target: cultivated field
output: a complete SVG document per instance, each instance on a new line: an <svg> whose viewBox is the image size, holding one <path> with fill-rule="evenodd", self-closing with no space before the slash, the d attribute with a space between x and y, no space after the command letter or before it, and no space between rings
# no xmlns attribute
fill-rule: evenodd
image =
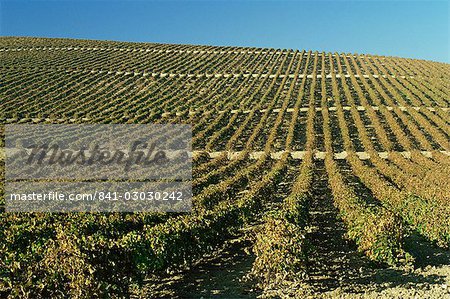
<svg viewBox="0 0 450 299"><path fill-rule="evenodd" d="M274 49L155 44L35 38L5 38L0 38L1 81L0 87L2 124L23 123L185 123L192 124L194 212L187 214L165 213L32 213L4 213L4 197L0 203L0 296L23 297L194 297L252 298L258 296L372 298L447 298L450 294L450 65L428 61L377 56Z"/></svg>

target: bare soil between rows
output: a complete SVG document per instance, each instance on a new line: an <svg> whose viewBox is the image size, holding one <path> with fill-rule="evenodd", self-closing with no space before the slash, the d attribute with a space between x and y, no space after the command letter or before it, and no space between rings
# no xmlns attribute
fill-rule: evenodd
<svg viewBox="0 0 450 299"><path fill-rule="evenodd" d="M204 258L188 269L162 278L158 277L148 281L144 293L139 297L158 298L259 298L263 297L282 298L450 298L450 252L435 246L419 235L414 233L406 239L405 249L417 259L413 268L394 268L371 261L357 250L355 244L345 238L346 229L339 217L338 211L333 204L333 200L322 161L316 161L314 175L313 194L310 206L310 232L307 238L311 244L308 277L298 284L287 286L283 289L269 290L258 289L247 277L255 257L252 251L254 232L261 222L261 218L240 230L219 249ZM276 203L268 209L277 208ZM288 191L284 190L279 196Z"/></svg>

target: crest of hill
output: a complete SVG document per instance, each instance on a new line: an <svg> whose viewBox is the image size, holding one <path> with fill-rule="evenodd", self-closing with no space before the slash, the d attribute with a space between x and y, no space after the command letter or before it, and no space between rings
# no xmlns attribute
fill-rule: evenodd
<svg viewBox="0 0 450 299"><path fill-rule="evenodd" d="M260 48L256 47L244 47L222 46L195 45L189 44L168 44L144 42L127 42L119 41L97 40L80 39L60 38L30 37L20 37L6 36L4 37L0 37L0 49L19 48L68 47L91 47L114 48L119 48L126 49L130 48L149 49L155 48L159 46L165 46L169 49L182 47L184 50L201 51L231 51L262 51L266 52L271 51L281 51L287 53L302 50L288 49ZM450 71L450 64L425 60L368 54L333 53L339 55L357 55L362 57L367 56L381 58L387 58L399 60L420 61L431 62L446 68L449 73ZM309 50L309 52L314 53L328 54L328 53Z"/></svg>

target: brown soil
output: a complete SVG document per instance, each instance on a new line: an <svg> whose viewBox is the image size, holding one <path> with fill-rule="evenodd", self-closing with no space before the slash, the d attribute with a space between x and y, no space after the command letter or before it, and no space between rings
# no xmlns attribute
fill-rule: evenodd
<svg viewBox="0 0 450 299"><path fill-rule="evenodd" d="M310 225L308 239L311 244L308 278L297 284L291 284L277 290L259 290L245 278L250 271L255 257L251 250L254 239L254 232L261 223L261 217L257 217L255 222L240 230L218 250L200 261L189 269L162 277L155 277L149 280L138 297L163 298L316 298L450 298L450 252L436 247L417 234L413 234L406 240L405 249L416 258L414 269L394 268L373 262L357 251L355 244L345 238L345 226L339 218L338 211L334 206L322 160L316 162L313 190L313 199L310 206ZM280 184L280 198L289 191L285 182ZM267 210L276 209L280 201L276 200L268 206ZM290 173L285 177L286 182L294 174Z"/></svg>

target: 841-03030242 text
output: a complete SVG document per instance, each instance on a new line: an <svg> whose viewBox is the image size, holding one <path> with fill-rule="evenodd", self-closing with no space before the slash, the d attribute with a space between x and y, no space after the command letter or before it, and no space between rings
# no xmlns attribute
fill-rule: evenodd
<svg viewBox="0 0 450 299"><path fill-rule="evenodd" d="M55 124L50 125L30 124L13 124L5 126L5 205L7 211L44 212L190 212L192 195L192 129L190 125L176 124Z"/></svg>
<svg viewBox="0 0 450 299"><path fill-rule="evenodd" d="M40 193L36 192L28 193L11 193L9 199L12 201L120 201L118 200L133 201L143 200L150 201L180 201L184 200L184 196L183 191L133 191L128 192L106 191L97 191L85 193L69 193L56 191L56 192L51 191L47 193Z"/></svg>

